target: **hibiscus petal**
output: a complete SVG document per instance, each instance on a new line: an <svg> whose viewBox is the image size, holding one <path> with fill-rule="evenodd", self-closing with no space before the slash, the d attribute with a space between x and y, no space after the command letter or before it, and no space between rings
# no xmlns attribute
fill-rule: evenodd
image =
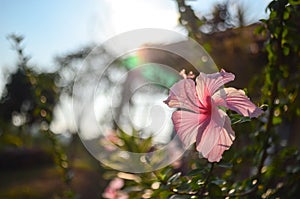
<svg viewBox="0 0 300 199"><path fill-rule="evenodd" d="M121 192L118 194L118 198L116 199L127 199L130 197L126 194Z"/></svg>
<svg viewBox="0 0 300 199"><path fill-rule="evenodd" d="M180 139L186 147L188 147L196 141L196 137L198 136L198 132L202 133L203 131L206 127L209 121L209 119L207 115L203 114L199 114L191 112L185 111L174 111L172 115L173 125L174 123L175 130Z"/></svg>
<svg viewBox="0 0 300 199"><path fill-rule="evenodd" d="M211 102L208 102L206 101L211 99L209 98L208 100L208 97L212 96L220 87L229 82L234 80L235 76L231 73L227 73L226 71L222 69L220 72L211 74L200 73L200 75L196 78L197 86L196 85L197 94L199 97L200 102L204 105L203 106L207 107L206 105Z"/></svg>
<svg viewBox="0 0 300 199"><path fill-rule="evenodd" d="M236 88L228 87L230 88L225 88L220 90L214 94L212 98L217 106L223 106L232 110L244 116L252 118L257 117L263 113L263 111L250 101L250 99L246 96L244 91L235 89Z"/></svg>
<svg viewBox="0 0 300 199"><path fill-rule="evenodd" d="M233 143L233 142L235 138L235 134L231 127L231 123L229 117L227 116L225 116L225 122L221 132L217 143L208 154L207 157L209 162L218 162L220 161L225 150L228 150Z"/></svg>
<svg viewBox="0 0 300 199"><path fill-rule="evenodd" d="M112 190L109 186L108 188L106 188L104 193L102 195L103 198L112 199L116 197L117 195L117 191L113 189Z"/></svg>
<svg viewBox="0 0 300 199"><path fill-rule="evenodd" d="M124 182L123 179L119 178L116 178L112 180L109 185L111 188L112 189L116 190L120 189L124 186Z"/></svg>
<svg viewBox="0 0 300 199"><path fill-rule="evenodd" d="M199 112L200 104L198 97L196 93L196 90L194 81L190 79L183 79L173 85L170 89L170 93L167 99L164 101L169 107L174 108L180 108L190 110L195 112Z"/></svg>
<svg viewBox="0 0 300 199"><path fill-rule="evenodd" d="M227 114L223 111L214 106L213 106L211 111L211 118L209 123L206 128L203 132L201 136L202 137L198 136L196 142L197 140L197 150L202 153L203 156L207 158L208 155L211 151L217 144L222 130L225 122L225 117L223 117Z"/></svg>

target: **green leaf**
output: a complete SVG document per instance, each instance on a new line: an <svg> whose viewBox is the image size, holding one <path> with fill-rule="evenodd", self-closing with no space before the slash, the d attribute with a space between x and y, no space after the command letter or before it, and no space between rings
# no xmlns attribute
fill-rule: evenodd
<svg viewBox="0 0 300 199"><path fill-rule="evenodd" d="M224 198L220 187L218 185L211 183L210 183L208 188L209 194L210 197L215 199Z"/></svg>
<svg viewBox="0 0 300 199"><path fill-rule="evenodd" d="M169 191L163 191L159 193L159 197L162 199L168 198L171 194L171 192Z"/></svg>
<svg viewBox="0 0 300 199"><path fill-rule="evenodd" d="M222 185L226 183L226 181L221 179L217 179L210 182L217 185Z"/></svg>
<svg viewBox="0 0 300 199"><path fill-rule="evenodd" d="M298 0L289 0L289 4L294 5L292 6L299 5L300 5L300 1Z"/></svg>
<svg viewBox="0 0 300 199"><path fill-rule="evenodd" d="M183 192L188 192L192 190L191 188L191 184L187 183L189 182L185 182L181 184L177 187L175 188L179 191L178 192L182 193Z"/></svg>
<svg viewBox="0 0 300 199"><path fill-rule="evenodd" d="M290 48L288 47L283 47L283 54L286 56L288 56L290 52Z"/></svg>
<svg viewBox="0 0 300 199"><path fill-rule="evenodd" d="M176 173L169 178L167 182L170 183L174 182L181 176L181 172L177 172L179 173Z"/></svg>
<svg viewBox="0 0 300 199"><path fill-rule="evenodd" d="M281 123L282 121L281 117L273 117L273 121L272 121L274 125L277 125Z"/></svg>
<svg viewBox="0 0 300 199"><path fill-rule="evenodd" d="M288 34L288 28L284 28L282 33L282 37L285 38Z"/></svg>
<svg viewBox="0 0 300 199"><path fill-rule="evenodd" d="M167 198L173 193L168 190L156 189L158 190L156 190L152 193L151 198Z"/></svg>
<svg viewBox="0 0 300 199"><path fill-rule="evenodd" d="M233 164L228 162L229 163L224 163L226 162L222 163L218 163L217 166L224 168L225 168L229 169L233 167Z"/></svg>
<svg viewBox="0 0 300 199"><path fill-rule="evenodd" d="M186 195L173 195L168 199L190 199L190 196ZM165 198L164 197L164 199L165 199Z"/></svg>
<svg viewBox="0 0 300 199"><path fill-rule="evenodd" d="M296 115L299 116L300 116L300 108L297 108L296 111Z"/></svg>
<svg viewBox="0 0 300 199"><path fill-rule="evenodd" d="M205 173L206 170L204 169L195 169L191 171L186 175L189 176L193 176L200 175L201 173L201 175Z"/></svg>
<svg viewBox="0 0 300 199"><path fill-rule="evenodd" d="M240 123L248 122L252 120L248 117L245 117L241 115L237 114L231 114L230 117L232 125Z"/></svg>
<svg viewBox="0 0 300 199"><path fill-rule="evenodd" d="M284 12L283 18L285 19L283 20L287 20L289 18L290 14L289 12Z"/></svg>
<svg viewBox="0 0 300 199"><path fill-rule="evenodd" d="M167 177L171 175L172 169L170 167L166 167L162 169L158 174L162 181L163 180L164 181Z"/></svg>

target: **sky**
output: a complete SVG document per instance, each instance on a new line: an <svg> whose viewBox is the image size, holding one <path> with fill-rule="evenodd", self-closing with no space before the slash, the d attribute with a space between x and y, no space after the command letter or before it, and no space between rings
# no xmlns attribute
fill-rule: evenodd
<svg viewBox="0 0 300 199"><path fill-rule="evenodd" d="M177 25L177 14L175 4L172 0L161 3L161 0L84 0L65 0L61 1L57 0L46 1L26 0L0 0L0 56L1 54L0 66L9 67L15 59L15 55L7 38L7 34L16 33L25 36L25 43L26 51L31 57L32 63L41 65L39 67L51 67L51 63L53 57L81 47L89 43L101 42L119 33L138 28L154 27L172 29Z"/></svg>
<svg viewBox="0 0 300 199"><path fill-rule="evenodd" d="M60 55L84 46L89 43L100 43L113 36L123 32L139 28L160 28L181 31L177 24L178 17L178 13L175 0L71 0L45 0L41 1L35 0L0 0L0 67L8 69L12 68L16 60L16 54L12 51L10 42L7 40L7 36L12 33L20 34L25 36L24 46L26 47L26 53L31 56L31 63L45 69L53 67L53 57ZM233 3L240 2L246 4L248 17L253 21L266 16L264 12L266 6L270 0L243 0L235 1L231 0ZM211 0L199 1L186 1L199 13L208 13L216 2L222 2L222 0Z"/></svg>

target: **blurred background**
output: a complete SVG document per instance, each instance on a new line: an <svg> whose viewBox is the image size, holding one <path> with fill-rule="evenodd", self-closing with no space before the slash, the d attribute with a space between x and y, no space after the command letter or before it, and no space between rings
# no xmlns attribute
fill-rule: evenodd
<svg viewBox="0 0 300 199"><path fill-rule="evenodd" d="M85 149L78 136L78 130L93 138L99 132L88 123L90 111L82 110L77 114L73 113L72 101L74 97L72 91L75 79L80 70L81 77L76 79L82 87L82 91L90 87L100 76L95 71L115 55L100 44L124 32L142 28L161 28L176 32L181 35L181 39L171 37L155 42L140 44L153 47L162 46L166 49L186 49L186 40L182 38L191 37L203 46L213 60L211 64L216 68L222 68L235 74L236 80L229 85L242 89L246 87L253 102L259 102L261 95L260 87L264 84L255 76L261 74L268 61L267 53L264 49L268 34L259 34L256 30L262 26L261 19L268 19L269 13L265 10L271 0L209 0L205 1L195 0L90 0L41 1L29 0L24 1L10 0L1 0L0 5L0 166L0 198L81 198L85 199L100 198L107 183L105 176L106 169ZM115 120L138 129L145 129L143 121L134 119L132 123L126 120L126 115L122 115L128 105L137 119L145 116L140 114L148 107L161 106L168 93L167 89L148 87L136 94L134 99L129 99L132 95L125 85L134 85L133 78L136 79L139 75L124 78L121 87L118 79L129 70L143 63L155 63L167 65L178 71L182 69L191 70L197 74L198 70L181 58L165 52L159 52L147 48L119 58L112 63L109 71L104 74L102 87L98 92L105 94L116 91L121 99L115 103L114 111L118 118L108 114L109 99L99 95L96 101L97 122L105 126L103 134L108 134L116 129ZM292 125L281 126L288 132L281 136L284 143L299 147L299 137L296 133L298 119L294 119ZM180 79L179 75L167 71L159 71L149 74L167 88ZM164 126L162 142L167 143L172 135L173 131L170 120L168 125ZM147 135L161 127L160 118L157 123L145 130ZM155 112L155 108L147 111L154 119L161 115L161 108ZM206 62L208 58L191 53L196 62ZM81 103L85 96L77 93L75 102ZM89 58L89 63L82 64L92 50L95 56ZM170 117L167 107L162 116ZM154 97L148 102L149 96ZM117 89L112 92L109 88Z"/></svg>

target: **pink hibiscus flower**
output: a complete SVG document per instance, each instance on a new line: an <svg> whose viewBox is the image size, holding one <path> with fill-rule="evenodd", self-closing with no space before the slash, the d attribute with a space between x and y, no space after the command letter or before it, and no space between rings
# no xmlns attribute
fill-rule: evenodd
<svg viewBox="0 0 300 199"><path fill-rule="evenodd" d="M235 134L231 127L231 122L228 116L223 110L219 108L221 106L232 110L244 116L251 117L258 117L263 111L253 104L245 94L244 91L229 87L230 88L219 89L225 84L234 80L235 76L231 73L227 73L223 68L219 73L207 74L201 73L196 79L196 83L191 79L186 78L176 83L171 87L169 97L164 101L170 108L180 108L172 114L172 118L176 132L186 147L187 147L196 142L196 149L206 158L211 162L218 162L222 157L223 152L230 148L235 138Z"/></svg>
<svg viewBox="0 0 300 199"><path fill-rule="evenodd" d="M120 191L120 189L124 186L124 182L123 179L117 178L115 178L110 182L108 186L105 190L105 191L102 195L103 198L112 199L128 199L128 195L125 193Z"/></svg>

